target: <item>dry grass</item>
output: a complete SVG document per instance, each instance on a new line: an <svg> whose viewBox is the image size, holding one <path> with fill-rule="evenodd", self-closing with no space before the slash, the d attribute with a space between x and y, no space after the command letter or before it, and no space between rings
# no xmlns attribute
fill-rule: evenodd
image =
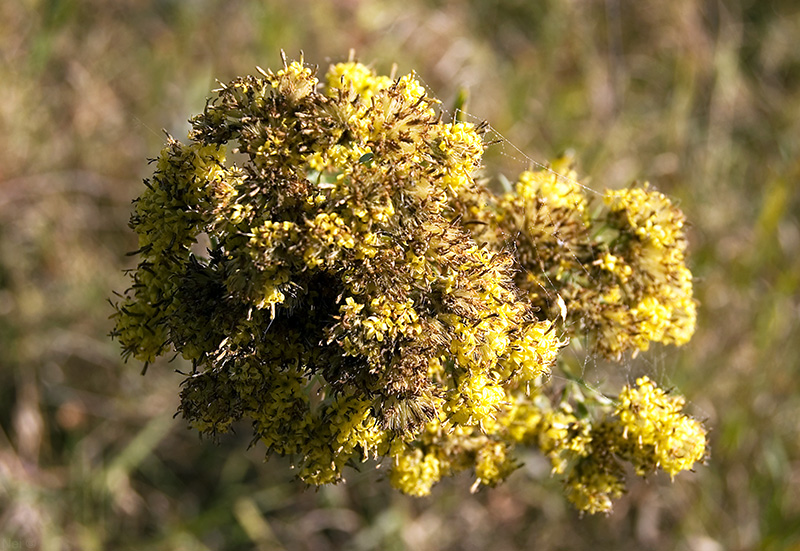
<svg viewBox="0 0 800 551"><path fill-rule="evenodd" d="M30 1L0 3L0 426L0 548L65 549L575 549L588 548L697 550L800 549L800 329L800 50L796 49L800 12L792 2L576 2L381 0L293 1L60 0ZM443 483L430 499L416 500L392 492L370 466L341 486L307 491L280 461L262 464L263 450L239 451L249 429L216 444L200 441L173 416L177 402L176 364L156 365L142 378L139 366L122 364L116 343L108 341L109 292L123 287L135 239L126 226L130 203L163 139L161 127L180 137L215 81L279 63L279 48L321 65L346 57L350 48L383 71L397 60L400 72L415 69L446 106L463 86L470 91L470 112L488 121L520 151L505 143L491 148L486 163L513 172L571 147L597 189L643 178L680 200L692 224L692 256L702 308L698 334L684 349L660 349L622 367L621 377L646 372L685 393L713 432L710 464L672 483L658 478L635 484L610 518L581 518L568 508L536 456L504 486L471 497L465 479Z"/></svg>

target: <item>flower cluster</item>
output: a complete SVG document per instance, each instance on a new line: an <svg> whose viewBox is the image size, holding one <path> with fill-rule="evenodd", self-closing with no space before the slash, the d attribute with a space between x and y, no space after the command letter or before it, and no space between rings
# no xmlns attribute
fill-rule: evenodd
<svg viewBox="0 0 800 551"><path fill-rule="evenodd" d="M591 415L579 412L563 401L554 409L546 399L517 406L503 422L511 427L510 438L519 443L536 445L550 459L553 473L565 475L565 492L568 499L580 509L591 513L609 511L612 505L612 499L620 496L624 490L624 470L620 461L630 462L638 474L643 476L660 468L673 476L680 471L691 469L695 463L704 460L706 434L702 425L682 412L684 401L680 396L671 396L655 386L647 377L636 380L636 386L625 385L616 402L616 406L593 419ZM585 409L586 402L580 401L581 409Z"/></svg>
<svg viewBox="0 0 800 551"><path fill-rule="evenodd" d="M482 222L470 226L473 237L480 242L512 249L522 268L514 279L533 304L555 319L565 304L572 333L594 338L594 348L604 355L617 358L627 352L647 350L651 342L682 345L690 339L695 327L697 305L692 297L692 279L684 258L686 246L683 214L661 193L650 190L649 185L605 192L599 205L577 181L567 158L560 158L550 168L524 172L519 178L514 192L500 197L469 192L460 194L469 212Z"/></svg>
<svg viewBox="0 0 800 551"><path fill-rule="evenodd" d="M413 74L391 79L353 61L331 66L322 85L302 60L224 84L191 123L188 146L170 138L142 195L136 201L131 226L139 236L139 262L130 287L116 308L114 333L126 355L148 363L174 349L194 366L182 385L180 413L201 432L214 435L247 418L268 453L292 457L302 479L315 485L340 481L345 467L357 460L388 458L391 484L408 494L425 496L439 479L467 469L475 474L475 485L497 485L519 466L513 450L520 445L536 445L552 462L554 472L564 476L567 496L583 511L607 511L624 489L619 461L631 461L641 474L659 466L671 474L690 468L705 455L704 429L681 412L682 404L645 381L587 415L579 415L546 384L571 331L594 333L598 349L611 355L644 348L652 341L684 343L692 333L694 316L690 274L683 265L682 215L662 195L640 188L608 193L602 216L589 217L590 203L567 166L522 174L515 193L497 198L477 178L484 149L482 126L447 121Z"/></svg>

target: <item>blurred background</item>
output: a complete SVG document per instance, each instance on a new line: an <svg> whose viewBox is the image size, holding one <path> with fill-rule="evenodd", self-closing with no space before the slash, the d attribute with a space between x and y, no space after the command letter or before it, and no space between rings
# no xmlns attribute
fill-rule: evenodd
<svg viewBox="0 0 800 551"><path fill-rule="evenodd" d="M800 62L800 6L794 0L673 1L565 0L327 0L4 0L0 12L0 549L89 550L99 549L500 550L531 549L800 550ZM260 446L245 451L251 435L246 425L217 443L201 440L175 415L181 362L155 364L141 377L141 364L121 362L118 345L108 338L111 293L128 287L123 270L134 266L135 237L127 227L131 205L164 141L163 128L181 140L214 84L261 67L280 68L280 49L320 67L346 59L352 47L360 60L386 73L396 61L400 75L415 69L432 94L451 106L462 89L469 93L469 114L488 121L505 140L488 149L487 167L511 175L571 148L589 185L599 190L645 179L680 203L690 222L691 262L701 307L697 335L685 348L656 348L621 367L627 375L643 372L688 396L689 410L710 428L711 456L695 473L635 480L611 516L582 517L567 505L545 464L533 453L504 486L470 495L468 476L443 482L428 499L409 498L391 490L380 470L352 471L345 485L308 490L279 458L265 464ZM586 375L600 385L602 373Z"/></svg>

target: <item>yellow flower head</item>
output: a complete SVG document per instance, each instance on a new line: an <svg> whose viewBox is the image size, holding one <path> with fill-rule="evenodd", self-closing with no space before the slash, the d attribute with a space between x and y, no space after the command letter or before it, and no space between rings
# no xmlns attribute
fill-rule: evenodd
<svg viewBox="0 0 800 551"><path fill-rule="evenodd" d="M225 432L238 420L248 420L267 453L290 456L301 478L311 484L336 483L352 462L387 459L390 484L411 495L427 495L441 478L466 470L474 474L474 487L499 484L517 468L516 446L535 446L550 460L554 473L564 477L566 496L582 510L605 511L623 489L616 460L629 460L641 473L658 466L672 475L702 459L706 445L702 426L682 413L683 402L641 379L636 388L625 388L616 404L579 400L549 381L572 331L594 334L603 352L619 353L657 341L681 344L692 334L696 312L683 255L682 215L661 195L642 188L609 193L605 212L596 218L565 157L547 170L523 172L513 194L497 197L481 177L484 125L444 121L437 104L414 75L382 76L354 61L332 65L320 85L313 70L301 61L284 62L283 69L236 78L216 91L201 115L194 116L187 146L170 137L136 205L130 222L139 239L139 263L113 317L123 354L148 363L174 352L193 364L181 389L181 413L197 430L209 434ZM611 228L611 238L594 233L596 228ZM238 152L234 160L225 156L226 147Z"/></svg>

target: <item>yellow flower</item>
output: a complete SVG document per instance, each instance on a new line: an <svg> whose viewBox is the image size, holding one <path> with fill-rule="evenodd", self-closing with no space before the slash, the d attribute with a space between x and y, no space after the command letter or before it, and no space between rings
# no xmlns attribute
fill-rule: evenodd
<svg viewBox="0 0 800 551"><path fill-rule="evenodd" d="M636 387L626 386L620 395L615 413L621 430L619 446L630 458L641 475L657 467L661 468L672 476L683 470L688 470L704 459L706 440L705 431L700 423L682 413L684 399L679 396L671 396L655 386L646 376L636 380Z"/></svg>
<svg viewBox="0 0 800 551"><path fill-rule="evenodd" d="M587 399L571 390L576 384L563 376L548 380L571 333L593 334L602 353L619 354L657 342L683 344L693 334L696 314L690 273L684 262L683 215L663 196L646 188L607 193L605 209L593 207L565 156L546 170L523 172L513 192L497 198L480 177L484 125L443 122L436 104L413 73L398 78L382 76L354 60L332 66L320 85L313 70L301 61L284 62L283 69L236 78L216 91L202 113L193 118L187 146L170 138L134 207L131 224L139 239L139 262L128 290L116 306L114 332L127 356L150 362L174 352L193 364L182 385L180 412L195 429L211 435L228 430L237 420L248 420L267 453L291 457L301 479L311 484L337 483L352 462L384 458L391 460L390 484L411 495L427 495L441 478L463 471L474 472L476 488L501 482L517 467L516 446L538 447L565 482L565 494L581 511L607 511L623 489L619 460L629 461L640 474L659 467L671 475L692 467L705 453L705 429L682 412L683 402L642 379L624 389L617 402ZM230 141L240 153L235 163L224 154Z"/></svg>
<svg viewBox="0 0 800 551"><path fill-rule="evenodd" d="M414 496L425 496L430 494L433 485L441 479L442 473L439 459L432 453L425 454L419 449L414 449L400 455L395 456L393 465L390 474L390 481L392 486L407 494Z"/></svg>

